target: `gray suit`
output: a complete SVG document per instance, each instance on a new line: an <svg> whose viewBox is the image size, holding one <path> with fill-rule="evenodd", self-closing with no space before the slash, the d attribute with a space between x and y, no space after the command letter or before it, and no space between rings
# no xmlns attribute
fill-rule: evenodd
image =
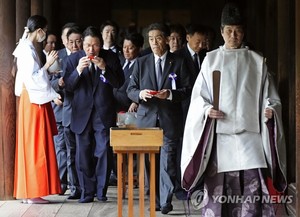
<svg viewBox="0 0 300 217"><path fill-rule="evenodd" d="M57 163L59 172L60 182L61 180L62 195L67 189L68 184L67 175L67 151L64 139L64 128L62 125L62 108L63 106L56 105L55 103L52 103L52 106L56 121L57 131L58 129L58 134L54 136L54 141L56 153ZM58 81L62 74L58 73L51 76L50 82L53 89L63 97L63 93L62 89L58 86Z"/></svg>
<svg viewBox="0 0 300 217"><path fill-rule="evenodd" d="M129 98L139 104L137 112L137 127L161 127L164 132L164 138L163 145L160 152L160 169L156 171L156 175L159 179L160 186L159 191L160 196L159 198L161 207L170 206L172 201L172 197L174 188L176 172L176 149L180 138L183 132L181 101L185 99L190 95L191 91L190 79L185 60L177 55L168 52L166 58L161 81L161 85L159 88L156 81L155 63L154 54L150 54L142 57L137 60L134 66L132 76L127 91ZM172 100L164 99L164 100L153 97L145 102L139 98L140 91L146 89L158 90L167 89L172 91ZM172 73L176 74L176 89L172 90L171 80L168 76Z"/></svg>
<svg viewBox="0 0 300 217"><path fill-rule="evenodd" d="M68 92L63 88L59 87L58 82L59 78L64 76L64 70L60 73L52 76L51 81L52 87L62 96L63 100L63 106L58 106L53 103L53 108L56 119L57 127L58 131L58 135L54 137L58 166L61 183L63 191L67 188L67 185L69 185L71 191L71 195L80 195L80 190L79 183L76 170L75 163L76 146L75 137L74 133L70 130L71 114L72 111L71 106L72 94ZM67 53L65 48L58 51L59 59L63 69L64 65L64 61L68 58Z"/></svg>

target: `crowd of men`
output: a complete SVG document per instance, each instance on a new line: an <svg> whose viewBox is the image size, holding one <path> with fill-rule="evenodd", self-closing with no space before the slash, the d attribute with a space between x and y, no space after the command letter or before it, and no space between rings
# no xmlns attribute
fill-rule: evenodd
<svg viewBox="0 0 300 217"><path fill-rule="evenodd" d="M134 113L137 128L160 127L163 131L163 143L155 160L156 211L166 214L173 211L172 199L174 194L178 199L187 200L198 190L203 195L196 195L203 216L276 216L272 202L265 199L270 196L268 187L273 187L282 194L287 188L285 143L281 115L281 103L272 76L268 70L265 58L245 44L245 20L236 4L229 2L224 6L221 17L220 31L224 44L213 50L214 33L211 28L197 24L181 25L169 25L162 23L153 23L148 26L145 37L131 29L120 31L117 24L110 20L103 22L100 27L89 26L82 29L75 23L67 23L62 29L62 41L64 48L57 50L57 36L47 32L47 21L43 16L35 15L29 18L22 39L14 52L17 59L18 69L15 92L20 99L16 155L15 180L15 196L24 203L50 203L41 197L50 194L63 194L70 189L69 200L77 199L79 203L90 203L96 199L101 202L107 201L108 186L116 184L116 159L110 146L110 128L117 125L117 113L122 112ZM37 58L37 44L44 41L43 58ZM238 197L237 201L226 203L215 199L220 196L229 198ZM149 180L149 159L145 157L145 180ZM54 154L53 135L55 148ZM271 184L266 182L272 180Z"/></svg>
<svg viewBox="0 0 300 217"><path fill-rule="evenodd" d="M186 199L186 193L180 186L180 163L182 136L192 88L199 72L201 64L206 52L211 49L213 40L211 28L193 23L184 27L180 24L168 25L161 23L154 23L149 26L147 37L130 29L119 30L119 26L111 20L107 20L99 27L90 26L84 29L75 23L68 23L63 26L61 37L63 48L58 50L59 60L59 66L51 78L52 87L62 96L62 105L53 105L58 132L54 139L62 191L62 195L70 188L68 199L79 199L80 203L93 202L95 194L99 201L107 201L106 193L108 186L116 184L116 160L109 143L109 128L116 126L117 112L135 112L136 116L143 117L137 120L137 127L161 127L164 131L164 144L157 156L156 209L166 214L173 209L171 204L173 192L180 199ZM58 49L58 37L50 32L44 42L44 51L45 57L50 51ZM148 42L149 47L144 48L144 42ZM146 177L150 172L146 170Z"/></svg>

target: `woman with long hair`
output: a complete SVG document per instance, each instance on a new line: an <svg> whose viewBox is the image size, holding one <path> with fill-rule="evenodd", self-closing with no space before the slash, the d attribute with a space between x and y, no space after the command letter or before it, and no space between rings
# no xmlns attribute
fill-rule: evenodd
<svg viewBox="0 0 300 217"><path fill-rule="evenodd" d="M51 105L51 100L60 105L60 95L56 93L50 85L48 69L56 60L58 56L56 51L51 51L47 56L45 66L41 63L38 52L39 44L45 39L47 30L47 20L43 16L35 15L28 19L23 36L13 54L17 59L17 65L18 71L16 76L15 91L16 96L20 96L18 112L16 145L15 164L14 196L18 199L23 199L23 203L49 203L49 201L40 197L52 194L57 194L61 192L60 182L58 173L56 157L53 141L53 135L57 134L55 119Z"/></svg>

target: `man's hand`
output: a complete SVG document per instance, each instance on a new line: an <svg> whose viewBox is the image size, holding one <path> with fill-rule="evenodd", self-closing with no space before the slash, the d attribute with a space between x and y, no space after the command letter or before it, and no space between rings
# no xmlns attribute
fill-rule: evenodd
<svg viewBox="0 0 300 217"><path fill-rule="evenodd" d="M77 68L76 68L79 73L79 75L81 74L84 69L85 68L89 66L90 64L90 58L89 60L88 56L84 56L86 57L82 57L79 61Z"/></svg>
<svg viewBox="0 0 300 217"><path fill-rule="evenodd" d="M156 91L148 89L145 89L141 91L139 95L141 99L145 101L146 103L147 99L154 97L153 96L155 95L152 93L156 93Z"/></svg>
<svg viewBox="0 0 300 217"><path fill-rule="evenodd" d="M101 58L96 56L91 60L99 69L104 70L105 70L106 64L103 58Z"/></svg>
<svg viewBox="0 0 300 217"><path fill-rule="evenodd" d="M266 118L271 119L273 116L273 110L269 108L267 108L264 110L264 114Z"/></svg>
<svg viewBox="0 0 300 217"><path fill-rule="evenodd" d="M60 106L64 103L61 101L61 96L59 95L58 97L53 100L53 101L56 105Z"/></svg>
<svg viewBox="0 0 300 217"><path fill-rule="evenodd" d="M63 78L64 77L60 77L58 81L59 88L60 87L64 87L65 85Z"/></svg>
<svg viewBox="0 0 300 217"><path fill-rule="evenodd" d="M136 112L138 107L138 104L134 102L132 102L128 110L128 112Z"/></svg>
<svg viewBox="0 0 300 217"><path fill-rule="evenodd" d="M158 93L153 96L156 97L160 99L167 99L168 98L170 94L169 90L165 89L158 91Z"/></svg>
<svg viewBox="0 0 300 217"><path fill-rule="evenodd" d="M224 119L225 115L222 111L213 109L214 108L211 108L208 113L208 115L210 118L219 119Z"/></svg>

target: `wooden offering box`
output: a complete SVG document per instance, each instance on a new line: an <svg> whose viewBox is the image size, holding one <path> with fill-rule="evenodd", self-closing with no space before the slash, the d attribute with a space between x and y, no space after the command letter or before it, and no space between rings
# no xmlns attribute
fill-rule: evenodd
<svg viewBox="0 0 300 217"><path fill-rule="evenodd" d="M123 197L125 178L125 171L123 162L123 158L124 154L128 155L128 215L125 215L130 217L134 216L133 211L133 155L135 152L138 156L139 166L139 215L137 216L143 217L145 208L144 205L144 184L145 154L149 154L150 158L150 217L155 217L155 154L160 152L159 150L163 143L163 130L159 128L121 128L113 127L110 131L110 144L117 155L117 159L118 161L117 166L118 188L118 217L122 217L122 203Z"/></svg>

